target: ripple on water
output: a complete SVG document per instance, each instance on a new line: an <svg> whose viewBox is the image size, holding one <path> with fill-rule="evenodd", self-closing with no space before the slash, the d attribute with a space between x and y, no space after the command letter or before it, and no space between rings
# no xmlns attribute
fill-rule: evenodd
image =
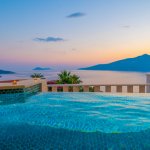
<svg viewBox="0 0 150 150"><path fill-rule="evenodd" d="M51 127L88 132L93 132L98 131L106 133L123 132L121 133L130 132L138 132L150 128L150 97L146 96L136 96L110 95L94 93L44 93L31 97L23 103L18 103L10 105L0 105L0 119L2 124L20 124L24 123L34 125L47 126Z"/></svg>

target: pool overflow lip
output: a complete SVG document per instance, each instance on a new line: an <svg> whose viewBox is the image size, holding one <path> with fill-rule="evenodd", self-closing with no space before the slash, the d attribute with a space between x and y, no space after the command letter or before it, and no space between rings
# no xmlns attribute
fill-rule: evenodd
<svg viewBox="0 0 150 150"><path fill-rule="evenodd" d="M144 84L47 84L47 81L44 79L31 79L16 81L15 80L10 83L0 83L0 94L22 93L29 93L48 92L104 92L108 93L113 92L118 93L150 93L150 74L146 74L146 83ZM135 88L139 89L135 92ZM115 91L114 91L111 89L115 89ZM124 90L125 88L125 92Z"/></svg>

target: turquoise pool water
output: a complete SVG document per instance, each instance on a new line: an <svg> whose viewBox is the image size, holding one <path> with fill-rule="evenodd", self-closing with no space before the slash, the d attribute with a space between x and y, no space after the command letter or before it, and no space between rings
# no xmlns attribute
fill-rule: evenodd
<svg viewBox="0 0 150 150"><path fill-rule="evenodd" d="M17 99L10 103L8 99L6 102L3 94L3 101L0 97L0 149L64 149L138 149L150 149L150 95L111 95L95 93L40 93L40 94L27 98L20 98L19 103Z"/></svg>

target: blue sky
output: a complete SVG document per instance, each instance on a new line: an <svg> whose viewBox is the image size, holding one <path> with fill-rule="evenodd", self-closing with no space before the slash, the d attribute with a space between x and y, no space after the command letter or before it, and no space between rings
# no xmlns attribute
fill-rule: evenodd
<svg viewBox="0 0 150 150"><path fill-rule="evenodd" d="M0 68L3 69L25 68L29 69L35 66L43 66L55 68L75 68L102 63L105 63L120 59L127 57L133 57L145 53L149 53L150 43L149 41L150 37L150 1L146 0L71 0L0 0Z"/></svg>

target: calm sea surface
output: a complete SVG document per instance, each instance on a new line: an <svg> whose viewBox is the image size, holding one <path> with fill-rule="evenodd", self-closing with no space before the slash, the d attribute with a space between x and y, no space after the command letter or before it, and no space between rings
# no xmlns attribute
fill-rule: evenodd
<svg viewBox="0 0 150 150"><path fill-rule="evenodd" d="M146 73L130 72L123 72L105 71L86 71L76 70L72 70L71 72L76 74L80 76L83 83L90 84L108 84L131 83L145 83L146 81ZM58 75L59 71L23 71L21 72L17 72L16 74L12 75L2 75L1 79L0 77L0 82L1 80L18 79L23 79L30 78L30 76L31 74L36 72L41 73L45 76L47 80L53 80L57 79L57 73Z"/></svg>

